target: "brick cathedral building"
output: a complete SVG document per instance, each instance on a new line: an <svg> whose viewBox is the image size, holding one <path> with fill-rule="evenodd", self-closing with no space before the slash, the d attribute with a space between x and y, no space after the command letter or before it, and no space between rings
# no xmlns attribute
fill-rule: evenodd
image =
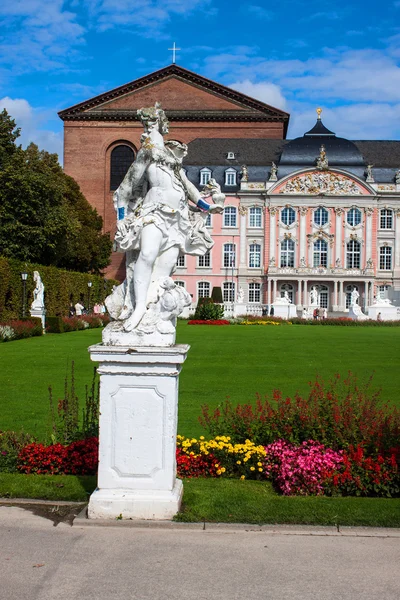
<svg viewBox="0 0 400 600"><path fill-rule="evenodd" d="M169 138L188 144L189 151L184 164L189 179L200 189L212 177L217 180L226 196L224 215L210 216L208 225L216 244L206 257L181 256L174 277L192 294L194 306L199 297L210 294L214 286L222 287L225 302L232 302L240 292L249 312L257 312L286 292L298 309L308 304L311 287L318 290L318 304L332 311L343 311L348 307L352 289L358 289L361 307L366 310L378 293L400 304L400 141L351 141L338 137L324 126L319 113L315 125L301 137L286 141L289 114L195 74L175 64L58 113L64 122L64 168L79 184L84 195L103 217L105 231L113 231L116 219L111 197L139 149L142 126L136 115L137 109L160 101L170 122ZM122 256L115 253L107 275L119 278L123 277Z"/></svg>

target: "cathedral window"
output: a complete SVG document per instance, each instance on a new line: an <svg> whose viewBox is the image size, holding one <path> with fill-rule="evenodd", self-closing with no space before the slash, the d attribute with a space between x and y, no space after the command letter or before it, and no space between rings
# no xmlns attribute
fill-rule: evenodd
<svg viewBox="0 0 400 600"><path fill-rule="evenodd" d="M294 267L295 244L293 240L289 239L286 239L281 242L281 248L280 267Z"/></svg>
<svg viewBox="0 0 400 600"><path fill-rule="evenodd" d="M252 268L260 268L261 266L261 246L258 244L251 244L249 248L249 267Z"/></svg>
<svg viewBox="0 0 400 600"><path fill-rule="evenodd" d="M254 228L261 228L262 226L262 209L259 207L251 207L249 211L249 227Z"/></svg>
<svg viewBox="0 0 400 600"><path fill-rule="evenodd" d="M347 216L347 223L351 226L353 227L360 224L361 222L361 212L358 208L353 208L348 211Z"/></svg>
<svg viewBox="0 0 400 600"><path fill-rule="evenodd" d="M313 265L315 267L321 266L323 267L327 267L328 261L328 245L326 241L322 239L318 239L314 244Z"/></svg>
<svg viewBox="0 0 400 600"><path fill-rule="evenodd" d="M393 211L390 209L382 209L380 212L380 228L383 229L392 229L393 227Z"/></svg>
<svg viewBox="0 0 400 600"><path fill-rule="evenodd" d="M287 225L287 226L292 224L295 222L296 214L293 208L287 207L285 207L281 212L281 220L283 224Z"/></svg>
<svg viewBox="0 0 400 600"><path fill-rule="evenodd" d="M357 240L352 240L347 244L346 263L346 267L350 269L355 268L359 269L361 264L361 245Z"/></svg>
<svg viewBox="0 0 400 600"><path fill-rule="evenodd" d="M249 289L248 293L249 297L249 302L252 303L260 303L261 301L261 287L260 283L250 283L249 285Z"/></svg>
<svg viewBox="0 0 400 600"><path fill-rule="evenodd" d="M204 168L200 170L200 185L206 185L209 181L211 177L211 170L206 168Z"/></svg>
<svg viewBox="0 0 400 600"><path fill-rule="evenodd" d="M328 212L325 208L319 207L314 213L314 223L319 226L321 226L325 225L328 221Z"/></svg>
<svg viewBox="0 0 400 600"><path fill-rule="evenodd" d="M379 262L379 266L380 270L391 270L392 266L392 248L389 246L381 246L380 249Z"/></svg>
<svg viewBox="0 0 400 600"><path fill-rule="evenodd" d="M128 145L120 144L112 149L110 159L110 190L116 190L122 182L130 166L133 162L135 157L132 149Z"/></svg>
<svg viewBox="0 0 400 600"><path fill-rule="evenodd" d="M235 207L226 207L224 210L224 227L236 227L237 225L237 211Z"/></svg>

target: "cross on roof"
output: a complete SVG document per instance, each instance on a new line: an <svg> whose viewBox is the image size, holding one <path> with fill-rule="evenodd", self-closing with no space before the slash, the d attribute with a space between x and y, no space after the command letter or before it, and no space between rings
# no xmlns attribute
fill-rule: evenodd
<svg viewBox="0 0 400 600"><path fill-rule="evenodd" d="M181 48L177 48L175 43L174 41L173 46L174 47L167 49L170 50L173 52L172 59L172 63L175 64L176 62L176 52L177 50L181 50Z"/></svg>

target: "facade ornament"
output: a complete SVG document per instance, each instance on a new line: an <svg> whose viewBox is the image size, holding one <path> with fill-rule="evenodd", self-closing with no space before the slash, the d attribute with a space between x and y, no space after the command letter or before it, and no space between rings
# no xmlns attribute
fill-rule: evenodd
<svg viewBox="0 0 400 600"><path fill-rule="evenodd" d="M279 212L279 208L274 206L273 206L269 207L269 209L270 215L274 216Z"/></svg>
<svg viewBox="0 0 400 600"><path fill-rule="evenodd" d="M316 161L317 168L321 170L328 170L329 166L328 164L328 160L326 154L325 146L322 144L320 148L320 154Z"/></svg>
<svg viewBox="0 0 400 600"><path fill-rule="evenodd" d="M244 291L242 287L240 286L238 291L237 298L237 303L239 304L243 304L244 302Z"/></svg>
<svg viewBox="0 0 400 600"><path fill-rule="evenodd" d="M335 266L338 268L341 268L342 264L341 266L341 259L338 257L335 262Z"/></svg>
<svg viewBox="0 0 400 600"><path fill-rule="evenodd" d="M308 207L306 206L301 206L300 205L299 210L301 216L306 216L308 211Z"/></svg>
<svg viewBox="0 0 400 600"><path fill-rule="evenodd" d="M300 260L300 267L305 268L307 267L307 265L305 257L302 257Z"/></svg>
<svg viewBox="0 0 400 600"><path fill-rule="evenodd" d="M246 165L242 165L240 173L242 183L243 182L248 182L248 169Z"/></svg>
<svg viewBox="0 0 400 600"><path fill-rule="evenodd" d="M270 267L274 267L276 266L276 262L275 257L271 257L271 259L269 261L269 265Z"/></svg>
<svg viewBox="0 0 400 600"><path fill-rule="evenodd" d="M289 179L279 190L279 194L290 194L319 195L323 194L330 195L361 195L363 192L362 188L353 180L346 176L339 173L315 171L302 174Z"/></svg>
<svg viewBox="0 0 400 600"><path fill-rule="evenodd" d="M374 208L372 207L365 207L365 214L368 216L372 216L374 212Z"/></svg>
<svg viewBox="0 0 400 600"><path fill-rule="evenodd" d="M398 169L395 173L395 181L396 185L400 185L400 169Z"/></svg>
<svg viewBox="0 0 400 600"><path fill-rule="evenodd" d="M292 234L290 233L284 233L284 239L290 239L292 238Z"/></svg>
<svg viewBox="0 0 400 600"><path fill-rule="evenodd" d="M245 216L247 212L247 207L243 206L245 205L240 204L238 210L240 215Z"/></svg>
<svg viewBox="0 0 400 600"><path fill-rule="evenodd" d="M344 212L344 208L340 207L336 207L335 209L334 207L334 210L337 216L341 216Z"/></svg>
<svg viewBox="0 0 400 600"><path fill-rule="evenodd" d="M277 168L275 163L273 162L272 161L271 166L269 181L272 182L278 181L277 180Z"/></svg>
<svg viewBox="0 0 400 600"><path fill-rule="evenodd" d="M366 182L369 183L374 183L374 178L372 173L372 169L373 165L367 165L366 171L365 172L366 178Z"/></svg>
<svg viewBox="0 0 400 600"><path fill-rule="evenodd" d="M368 269L372 269L374 265L373 262L372 258L369 258L366 262L366 268Z"/></svg>
<svg viewBox="0 0 400 600"><path fill-rule="evenodd" d="M396 217L400 217L400 209L398 209L394 212L396 213Z"/></svg>

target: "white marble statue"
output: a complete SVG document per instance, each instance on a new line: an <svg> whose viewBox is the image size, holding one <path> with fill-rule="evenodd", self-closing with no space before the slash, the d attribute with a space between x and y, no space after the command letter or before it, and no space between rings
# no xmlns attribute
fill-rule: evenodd
<svg viewBox="0 0 400 600"><path fill-rule="evenodd" d="M316 286L313 286L310 291L310 302L311 306L318 306L318 290Z"/></svg>
<svg viewBox="0 0 400 600"><path fill-rule="evenodd" d="M114 194L114 203L118 218L115 239L117 250L126 253L126 279L106 300L107 311L117 323L113 322L104 330L103 341L109 344L124 344L118 333L136 331L144 334L148 331L150 315L156 330L154 319L164 320L165 313L160 288L173 272L179 253L202 256L213 247L213 241L205 225L208 213L222 213L225 198L216 182L209 182L207 188L201 195L196 187L188 180L182 167L182 161L187 152L187 146L177 141L164 141L164 136L168 131L168 121L159 103L153 107L137 110L145 131L141 138L142 145L134 162L129 169L123 181ZM170 311L171 323L177 315L176 309ZM169 285L164 290L165 295L171 292ZM211 202L204 199L207 195L212 197Z"/></svg>
<svg viewBox="0 0 400 600"><path fill-rule="evenodd" d="M359 294L358 290L354 287L351 293L350 306L354 306L358 305Z"/></svg>
<svg viewBox="0 0 400 600"><path fill-rule="evenodd" d="M35 288L33 292L34 299L31 305L31 311L40 310L44 310L44 292L45 288L38 271L34 271L33 275L33 279L35 283Z"/></svg>
<svg viewBox="0 0 400 600"><path fill-rule="evenodd" d="M242 304L244 303L244 291L242 287L240 287L238 293L237 299L237 303Z"/></svg>

